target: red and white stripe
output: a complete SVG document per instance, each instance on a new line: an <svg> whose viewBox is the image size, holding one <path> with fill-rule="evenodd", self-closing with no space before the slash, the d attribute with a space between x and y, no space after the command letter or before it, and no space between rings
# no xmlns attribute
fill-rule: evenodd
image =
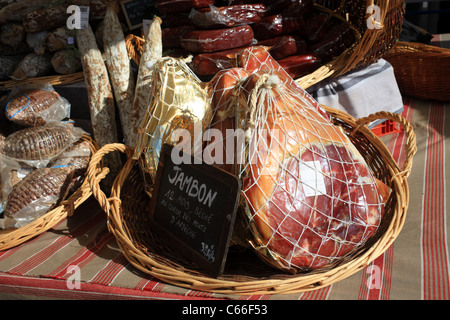
<svg viewBox="0 0 450 320"><path fill-rule="evenodd" d="M421 242L422 260L422 298L426 300L446 300L450 299L449 260L447 241L446 218L445 153L445 145L444 126L446 107L442 104L431 104L429 111L428 126L428 134L427 138L423 193L422 232Z"/></svg>

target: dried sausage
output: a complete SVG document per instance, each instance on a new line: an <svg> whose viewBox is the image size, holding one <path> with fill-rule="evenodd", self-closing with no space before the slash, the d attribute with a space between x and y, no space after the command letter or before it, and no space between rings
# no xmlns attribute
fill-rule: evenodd
<svg viewBox="0 0 450 320"><path fill-rule="evenodd" d="M251 44L254 38L253 32L250 26L244 25L245 26L240 26L229 28L210 30L196 30L185 33L182 37L181 45L185 50L193 52L216 52L246 46Z"/></svg>

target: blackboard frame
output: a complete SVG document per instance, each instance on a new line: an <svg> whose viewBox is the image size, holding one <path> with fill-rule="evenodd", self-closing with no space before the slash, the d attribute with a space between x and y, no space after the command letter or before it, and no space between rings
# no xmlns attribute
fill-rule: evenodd
<svg viewBox="0 0 450 320"><path fill-rule="evenodd" d="M203 162L199 164L197 159L194 163L194 157L191 157L191 164L175 164L183 168L188 167L198 173L197 179L201 180L206 178L224 186L225 194L219 194L220 197L225 197L225 204L219 212L222 222L219 234L214 234L217 244L215 257L217 257L214 262L210 261L190 244L183 241L177 233L179 231L171 229L169 225L157 216L160 214L162 194L167 191L162 183L164 175L167 174L166 168L174 165L171 158L171 154L174 147L168 144L164 144L160 155L158 167L150 205L150 230L156 235L175 252L197 265L199 270L213 277L218 277L223 273L225 265L240 198L241 186L241 181L235 176L221 169Z"/></svg>

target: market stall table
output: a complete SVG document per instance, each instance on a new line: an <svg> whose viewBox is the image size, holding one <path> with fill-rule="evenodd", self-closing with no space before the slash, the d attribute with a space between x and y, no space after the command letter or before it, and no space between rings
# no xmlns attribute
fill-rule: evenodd
<svg viewBox="0 0 450 320"><path fill-rule="evenodd" d="M450 102L446 103L403 97L404 106L402 114L413 125L417 140L417 152L413 160L413 166L408 180L410 189L410 202L404 227L393 245L360 272L322 289L295 294L253 295L247 296L209 293L185 289L164 283L134 268L122 254L113 235L108 232L105 214L93 197L81 205L74 216L61 222L58 226L17 247L0 252L0 299L148 299L165 300L169 299L192 300L230 299L243 300L358 300L433 299L450 300L450 283L447 230L450 226L450 222L446 215L446 200L449 192L446 187L450 179L450 173L446 161L450 156L450 114L447 110ZM404 134L402 130L382 137L397 162L401 165L404 158ZM441 35L434 38L436 44L447 48L449 35Z"/></svg>
<svg viewBox="0 0 450 320"><path fill-rule="evenodd" d="M411 122L415 129L418 151L414 158L412 172L408 179L410 187L410 202L405 224L402 231L392 246L363 270L346 279L319 290L295 294L241 296L207 293L184 289L163 283L137 270L127 262L118 247L114 238L107 230L105 214L93 198L84 203L73 217L63 221L55 228L17 247L0 252L0 298L6 299L17 298L110 299L300 299L450 299L450 289L447 229L450 223L446 216L447 185L449 180L449 172L446 168L446 160L450 149L448 137L450 133L448 104L421 100L405 97L403 116ZM382 137L396 159L401 165L404 134L400 132Z"/></svg>

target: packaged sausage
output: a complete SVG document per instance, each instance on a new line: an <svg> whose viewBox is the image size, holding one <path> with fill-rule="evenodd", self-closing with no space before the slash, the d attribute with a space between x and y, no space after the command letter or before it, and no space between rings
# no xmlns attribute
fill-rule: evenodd
<svg viewBox="0 0 450 320"><path fill-rule="evenodd" d="M48 82L47 84L31 85L16 87L12 90L6 104L5 112L7 119L17 124L24 126L34 126L43 125L50 122L56 121L60 121L66 118L70 117L70 103L63 97L58 94Z"/></svg>
<svg viewBox="0 0 450 320"><path fill-rule="evenodd" d="M282 36L257 42L257 44L261 46L267 46L270 54L274 59L280 59L289 56L302 53L306 51L307 46L306 42L299 37L295 35L285 35L287 36Z"/></svg>
<svg viewBox="0 0 450 320"><path fill-rule="evenodd" d="M197 54L193 59L191 65L193 70L196 74L204 76L208 76L213 75L222 70L230 68L234 66L233 60L235 60L236 55L240 53L245 48L237 48L235 49L227 50L218 52Z"/></svg>
<svg viewBox="0 0 450 320"><path fill-rule="evenodd" d="M85 132L81 128L75 127L66 122L54 122L40 126L32 127L20 130L10 134L4 140L0 142L0 155L3 159L8 158L23 164L34 167L45 167L54 158L59 155L81 138Z"/></svg>
<svg viewBox="0 0 450 320"><path fill-rule="evenodd" d="M262 4L243 4L241 5L236 5L220 7L216 7L212 5L208 8L204 8L196 10L192 9L189 17L196 26L207 29L231 27L244 24L258 23L265 14L266 10L265 6Z"/></svg>
<svg viewBox="0 0 450 320"><path fill-rule="evenodd" d="M187 12L194 8L200 8L207 7L214 4L214 0L156 0L156 6L161 14L168 14L182 12Z"/></svg>
<svg viewBox="0 0 450 320"><path fill-rule="evenodd" d="M22 227L49 211L61 201L67 194L71 179L71 172L69 167L63 166L62 167L46 168L38 168L33 170L14 186L8 196L3 212L4 217L9 221L5 223L7 226ZM13 225L13 220L16 223Z"/></svg>
<svg viewBox="0 0 450 320"><path fill-rule="evenodd" d="M26 32L38 32L47 30L51 30L58 27L65 26L68 18L67 5L59 5L61 6L56 6L33 10L24 14L23 18L22 23Z"/></svg>
<svg viewBox="0 0 450 320"><path fill-rule="evenodd" d="M295 79L301 77L310 73L314 71L322 65L322 61L321 61L320 57L314 54L303 54L299 55L294 55L277 60L280 65L291 77Z"/></svg>
<svg viewBox="0 0 450 320"><path fill-rule="evenodd" d="M196 30L185 33L182 37L181 44L184 49L191 52L211 52L222 51L245 46L252 44L254 37L251 26L246 25L236 27L211 30Z"/></svg>
<svg viewBox="0 0 450 320"><path fill-rule="evenodd" d="M274 15L262 18L260 22L252 25L255 36L258 40L264 40L276 37L282 35L293 33L299 31L304 25L304 16L294 16L288 15L276 14Z"/></svg>
<svg viewBox="0 0 450 320"><path fill-rule="evenodd" d="M187 26L183 26L164 28L162 30L162 44L164 49L168 49L177 48L181 47L181 40L183 35L188 32L195 30L195 26L191 25L185 25Z"/></svg>

